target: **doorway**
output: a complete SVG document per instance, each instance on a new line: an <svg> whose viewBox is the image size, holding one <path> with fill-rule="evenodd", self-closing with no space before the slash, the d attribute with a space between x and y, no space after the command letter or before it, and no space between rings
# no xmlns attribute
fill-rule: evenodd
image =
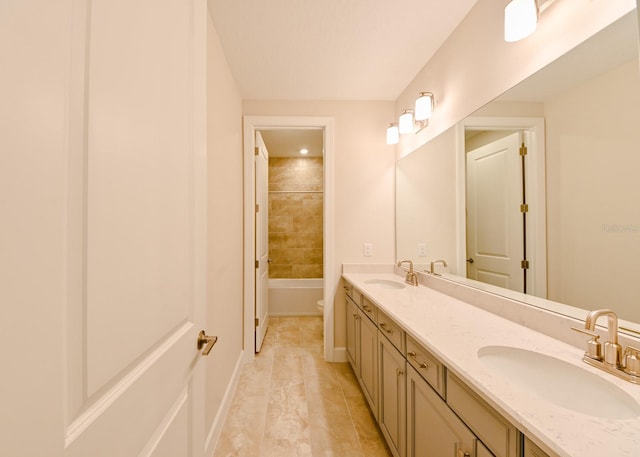
<svg viewBox="0 0 640 457"><path fill-rule="evenodd" d="M533 295L546 298L546 203L544 118L496 117L470 117L459 123L456 129L457 168L456 173L457 201L457 249L458 265L467 265L467 271L471 271L473 279ZM483 279L477 275L477 256L469 255L469 248L477 250L469 240L468 225L477 226L477 219L473 214L469 214L469 205L475 203L468 193L468 151L480 148L469 145L478 134L495 139L510 136L527 145L522 161L522 166L516 165L516 173L523 174L512 181L521 183L521 188L515 190L517 194L526 196L526 206L521 209L526 212L516 216L521 219L512 225L520 227L518 235L522 247L509 247L511 251L521 253L525 256L517 261L527 260L521 264L526 267L526 291L519 285L512 287L505 283L507 274L489 274ZM524 273L517 279L524 284ZM483 144L492 143L486 140ZM526 227L523 222L526 217ZM513 229L514 234L519 229ZM499 237L503 242L505 237ZM472 258L475 264L470 264ZM503 192L503 196L509 193Z"/></svg>
<svg viewBox="0 0 640 457"><path fill-rule="evenodd" d="M324 279L322 288L325 301L323 318L324 338L324 358L329 361L334 361L333 300L338 281L335 276L338 270L333 263L334 256L333 251L334 240L333 223L333 119L325 117L245 116L244 121L244 153L245 223L244 234L245 240L244 309L244 345L246 362L255 356L256 338L255 328L256 320L256 296L259 292L256 287L255 274L257 255L254 241L257 235L255 211L256 207L256 181L254 159L256 144L256 132L260 132L263 137L267 137L267 147L269 142L269 132L277 131L315 130L321 132L324 152L322 158L323 166L322 189L323 203L322 208L322 235L323 233L321 275Z"/></svg>

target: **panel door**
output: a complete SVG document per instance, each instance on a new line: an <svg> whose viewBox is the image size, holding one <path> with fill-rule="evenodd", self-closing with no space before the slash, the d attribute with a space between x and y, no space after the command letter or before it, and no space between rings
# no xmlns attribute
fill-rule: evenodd
<svg viewBox="0 0 640 457"><path fill-rule="evenodd" d="M1 426L3 455L60 457L139 456L201 456L204 448L203 399L203 360L196 346L199 331L204 328L206 231L206 3L202 0L136 0L6 1L0 8L0 54L10 47L11 64L5 64L2 79L0 115L7 134L2 136L2 194L13 202L3 213L3 240L10 239L12 248L0 256L0 270L10 272L10 282L1 288L0 302L8 305L2 320L13 329L1 332L3 369Z"/></svg>
<svg viewBox="0 0 640 457"><path fill-rule="evenodd" d="M407 369L407 457L458 457L466 452L470 457L475 457L476 438L461 420L450 410L446 404L437 394L420 376L410 365Z"/></svg>
<svg viewBox="0 0 640 457"><path fill-rule="evenodd" d="M467 259L474 259L467 264L467 274L469 278L517 291L524 292L524 274L520 263L524 258L524 233L523 218L520 208L523 199L522 192L522 176L519 151L521 143L521 134L518 132L467 153Z"/></svg>
<svg viewBox="0 0 640 457"><path fill-rule="evenodd" d="M260 133L256 132L255 179L256 199L257 204L255 222L256 231L255 236L255 248L257 264L255 282L255 314L256 318L255 341L255 351L259 353L268 328L269 318L268 284L269 278L269 256L268 233L268 151Z"/></svg>
<svg viewBox="0 0 640 457"><path fill-rule="evenodd" d="M378 366L377 335L378 333L377 326L360 311L359 313L360 331L360 380L363 391L368 402L376 418L378 418Z"/></svg>
<svg viewBox="0 0 640 457"><path fill-rule="evenodd" d="M392 452L395 457L404 457L406 453L406 361L402 355L380 331L378 339L380 381L379 386L379 424Z"/></svg>

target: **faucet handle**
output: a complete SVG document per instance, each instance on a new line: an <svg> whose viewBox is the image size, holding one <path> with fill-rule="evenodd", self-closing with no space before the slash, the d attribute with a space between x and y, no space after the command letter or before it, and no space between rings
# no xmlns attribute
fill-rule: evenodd
<svg viewBox="0 0 640 457"><path fill-rule="evenodd" d="M635 376L640 376L640 349L629 346L625 349L623 360L624 371Z"/></svg>
<svg viewBox="0 0 640 457"><path fill-rule="evenodd" d="M571 327L571 329L578 332L583 333L592 337L587 343L585 355L592 359L598 360L602 360L602 346L599 340L600 336L596 332L581 328Z"/></svg>

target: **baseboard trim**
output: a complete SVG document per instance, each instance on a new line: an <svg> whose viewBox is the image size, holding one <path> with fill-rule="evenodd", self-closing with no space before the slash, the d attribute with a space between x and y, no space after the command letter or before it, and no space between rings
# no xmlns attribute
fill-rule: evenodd
<svg viewBox="0 0 640 457"><path fill-rule="evenodd" d="M228 385L215 418L209 431L205 443L205 455L212 457L214 453L220 437L228 413L237 387L244 362L244 351L240 352L230 383Z"/></svg>
<svg viewBox="0 0 640 457"><path fill-rule="evenodd" d="M334 362L346 362L348 361L347 356L346 347L335 347L334 350Z"/></svg>

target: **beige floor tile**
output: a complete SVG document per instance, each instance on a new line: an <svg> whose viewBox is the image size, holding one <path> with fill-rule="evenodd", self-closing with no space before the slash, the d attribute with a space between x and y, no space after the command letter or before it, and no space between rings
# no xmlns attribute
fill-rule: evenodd
<svg viewBox="0 0 640 457"><path fill-rule="evenodd" d="M214 457L387 457L391 455L373 418L349 364L325 362L323 355L322 317L272 317L261 351L252 362L244 366Z"/></svg>

